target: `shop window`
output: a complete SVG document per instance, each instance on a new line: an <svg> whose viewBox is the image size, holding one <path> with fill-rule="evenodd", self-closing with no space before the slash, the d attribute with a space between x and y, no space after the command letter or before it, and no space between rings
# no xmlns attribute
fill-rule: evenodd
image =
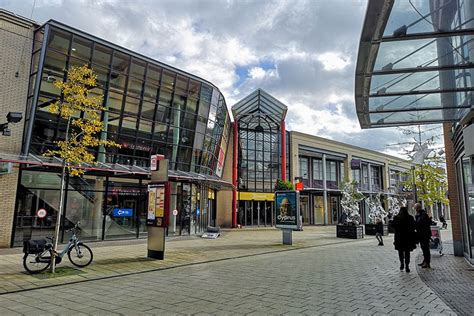
<svg viewBox="0 0 474 316"><path fill-rule="evenodd" d="M312 187L315 188L323 188L323 167L322 160L313 158L312 160L313 162L313 172Z"/></svg>

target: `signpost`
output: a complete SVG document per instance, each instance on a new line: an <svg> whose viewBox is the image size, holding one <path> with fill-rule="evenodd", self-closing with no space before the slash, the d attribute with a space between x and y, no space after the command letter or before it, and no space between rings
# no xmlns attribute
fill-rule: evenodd
<svg viewBox="0 0 474 316"><path fill-rule="evenodd" d="M37 210L36 215L39 219L42 219L46 217L47 213L47 211L43 208L41 208Z"/></svg>
<svg viewBox="0 0 474 316"><path fill-rule="evenodd" d="M298 228L300 223L299 192L297 191L275 191L275 203L276 223L276 228L282 229L283 237L283 244L292 245L292 231Z"/></svg>
<svg viewBox="0 0 474 316"><path fill-rule="evenodd" d="M170 190L170 184L168 180L168 160L161 155L153 155L151 160L152 170L151 181L148 187L148 205L147 210L148 242L147 247L148 253L148 257L151 258L162 260L164 259L165 244L165 232L169 222Z"/></svg>
<svg viewBox="0 0 474 316"><path fill-rule="evenodd" d="M176 209L174 209L172 213L174 217L173 232L176 233L176 218L178 214L178 210Z"/></svg>

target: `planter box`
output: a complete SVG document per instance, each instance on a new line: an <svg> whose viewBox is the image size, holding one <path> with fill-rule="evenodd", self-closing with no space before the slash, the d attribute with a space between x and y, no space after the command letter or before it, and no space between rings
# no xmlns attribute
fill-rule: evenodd
<svg viewBox="0 0 474 316"><path fill-rule="evenodd" d="M359 239L363 238L363 226L359 225L358 226L344 225L337 225L337 237L340 238Z"/></svg>
<svg viewBox="0 0 474 316"><path fill-rule="evenodd" d="M368 235L374 235L375 237L377 230L377 225L375 224L365 224L365 234ZM383 224L383 234L384 236L388 236L389 232L388 230L388 226L387 224Z"/></svg>

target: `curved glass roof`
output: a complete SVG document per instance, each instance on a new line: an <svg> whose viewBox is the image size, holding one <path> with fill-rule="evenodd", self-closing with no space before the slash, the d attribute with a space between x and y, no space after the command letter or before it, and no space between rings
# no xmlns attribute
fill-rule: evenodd
<svg viewBox="0 0 474 316"><path fill-rule="evenodd" d="M381 127L458 121L471 110L473 86L471 76L474 72L474 0L458 1L369 0L360 43L356 71L355 99L358 117L362 128Z"/></svg>

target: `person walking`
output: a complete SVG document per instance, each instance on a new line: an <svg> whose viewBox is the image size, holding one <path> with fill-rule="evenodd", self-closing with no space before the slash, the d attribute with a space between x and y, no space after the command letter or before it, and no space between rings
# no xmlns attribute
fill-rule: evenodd
<svg viewBox="0 0 474 316"><path fill-rule="evenodd" d="M378 218L377 217L376 224L376 239L377 239L379 243L378 246L384 246L383 239L383 223L382 219Z"/></svg>
<svg viewBox="0 0 474 316"><path fill-rule="evenodd" d="M415 229L416 227L417 238L420 243L420 248L422 249L424 260L419 266L423 268L430 268L430 261L431 257L430 252L430 247L429 245L431 237L431 221L426 211L422 207L421 203L415 203L414 207L416 211L415 220Z"/></svg>
<svg viewBox="0 0 474 316"><path fill-rule="evenodd" d="M392 226L395 230L394 245L396 250L398 251L400 263L400 270L402 271L405 269L406 272L410 272L409 263L410 265L410 252L416 248L416 242L415 221L413 217L408 212L407 207L401 207L399 213L393 218Z"/></svg>

